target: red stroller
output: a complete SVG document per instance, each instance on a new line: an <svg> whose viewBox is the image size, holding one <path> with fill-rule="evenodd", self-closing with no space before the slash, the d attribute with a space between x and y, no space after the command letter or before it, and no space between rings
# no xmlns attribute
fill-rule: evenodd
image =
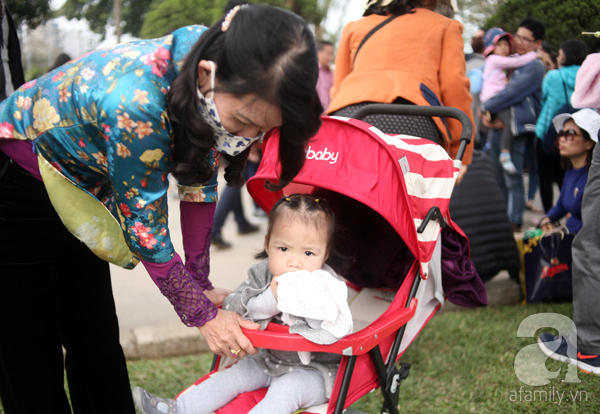
<svg viewBox="0 0 600 414"><path fill-rule="evenodd" d="M306 413L340 413L368 392L380 387L384 398L384 410L398 414L399 383L409 375L410 363L396 362L419 332L445 301L441 280L441 228L447 226L462 234L461 230L451 221L448 210L450 198L472 128L467 116L457 109L393 105L373 105L362 108L355 116L362 118L369 113L400 113L410 115L440 116L458 118L463 125L458 161L452 161L440 146L424 139L404 135L392 136L384 134L374 127L356 119L323 117L323 125L308 147L306 164L302 171L284 191L271 193L264 186L265 180L277 180L278 158L278 135L269 137L264 144L264 156L257 174L248 182L248 190L257 203L268 213L277 200L285 194L300 192L324 195L335 214L352 231L345 241L346 252L356 258L343 276L348 279L350 306L354 319L355 332L330 345L317 345L300 336L288 333L288 327L271 323L265 331L244 331L255 347L293 351L331 352L343 355L329 404L304 409ZM266 394L265 389L241 395L216 413L246 413ZM211 372L196 382L190 389L232 362L229 358L216 357ZM345 413L359 413L349 408Z"/></svg>

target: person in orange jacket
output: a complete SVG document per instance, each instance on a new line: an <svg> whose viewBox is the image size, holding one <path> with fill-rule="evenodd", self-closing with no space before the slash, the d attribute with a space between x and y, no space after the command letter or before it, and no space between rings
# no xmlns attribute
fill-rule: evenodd
<svg viewBox="0 0 600 414"><path fill-rule="evenodd" d="M337 52L332 100L327 110L329 115L350 116L357 109L369 103L391 103L454 107L466 113L473 123L472 100L469 91L469 81L465 74L466 66L463 48L462 25L459 21L442 16L434 11L443 0L370 0L363 18L345 25ZM370 115L364 120L376 126L386 133L403 133L431 139L444 145L451 157L455 158L458 151L461 126L459 121L451 119L381 115ZM371 30L393 16L397 17L378 29L362 46L357 54L359 45ZM461 179L471 159L473 144L469 144L463 160Z"/></svg>

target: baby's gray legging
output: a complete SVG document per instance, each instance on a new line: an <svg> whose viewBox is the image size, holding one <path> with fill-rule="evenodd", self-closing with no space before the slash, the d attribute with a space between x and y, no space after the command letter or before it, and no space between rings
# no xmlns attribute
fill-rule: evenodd
<svg viewBox="0 0 600 414"><path fill-rule="evenodd" d="M256 361L251 358L245 358L230 368L206 380L177 399L177 413L182 414L209 414L224 406L242 393L256 390L265 387L269 388L267 393L263 400L252 409L248 414L291 414L303 407L308 407L318 405L328 401L325 392L324 382L321 373L315 370L297 369L278 377L273 377L264 373Z"/></svg>

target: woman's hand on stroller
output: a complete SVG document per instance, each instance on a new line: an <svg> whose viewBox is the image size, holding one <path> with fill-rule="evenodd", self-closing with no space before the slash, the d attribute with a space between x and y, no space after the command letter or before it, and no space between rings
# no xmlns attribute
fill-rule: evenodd
<svg viewBox="0 0 600 414"><path fill-rule="evenodd" d="M217 316L198 328L206 340L212 352L221 356L238 357L242 357L248 354L257 354L257 350L243 333L240 328L251 329L259 329L260 325L248 320L244 320L240 315L234 312L218 309Z"/></svg>
<svg viewBox="0 0 600 414"><path fill-rule="evenodd" d="M463 179L466 174L468 169L468 165L466 165L462 164L460 169L459 172L458 176L456 180L456 185L459 185Z"/></svg>
<svg viewBox="0 0 600 414"><path fill-rule="evenodd" d="M225 299L229 294L231 290L220 288L215 288L211 290L206 290L203 292L208 298L208 299L212 301L215 306L220 307L222 306Z"/></svg>

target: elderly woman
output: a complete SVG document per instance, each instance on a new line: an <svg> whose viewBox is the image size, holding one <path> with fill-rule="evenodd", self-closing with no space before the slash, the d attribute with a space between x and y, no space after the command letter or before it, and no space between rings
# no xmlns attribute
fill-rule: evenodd
<svg viewBox="0 0 600 414"><path fill-rule="evenodd" d="M332 100L327 111L330 115L349 116L357 109L369 103L388 103L454 107L463 111L473 120L469 82L466 76L461 23L434 12L437 5L436 0L370 0L363 18L350 23L344 28L337 53ZM365 117L366 122L373 124L386 133L402 133L424 137L443 144L454 159L458 150L461 126L458 121L451 119L381 115ZM465 166L471 162L472 145L470 145L463 159Z"/></svg>
<svg viewBox="0 0 600 414"><path fill-rule="evenodd" d="M316 42L305 22L293 13L259 4L234 9L210 29L198 26L184 27L160 39L139 41L91 52L21 87L0 105L0 285L0 393L5 413L71 413L64 387L63 348L71 401L77 412L92 412L107 398L112 401L111 413L135 413L112 295L108 262L131 268L141 261L155 283L187 326L199 328L214 352L235 357L257 352L239 327L258 328L233 312L217 309L228 292L214 288L209 278L209 244L217 194L216 181L219 153L229 161L224 177L232 185L244 183L241 174L252 143L274 128L279 128L281 172L276 188L286 185L301 169L306 157L304 147L320 126L321 106L316 91L318 68ZM184 254L175 253L168 227L167 193L169 172L178 179Z"/></svg>

